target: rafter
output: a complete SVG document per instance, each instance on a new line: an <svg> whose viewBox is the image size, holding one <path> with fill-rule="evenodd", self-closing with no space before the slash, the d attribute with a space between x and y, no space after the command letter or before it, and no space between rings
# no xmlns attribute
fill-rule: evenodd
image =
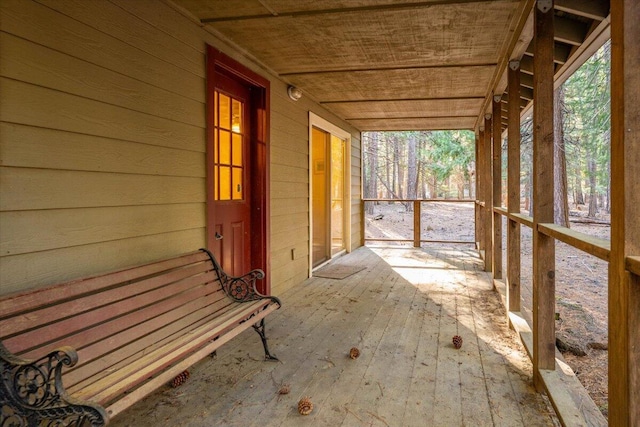
<svg viewBox="0 0 640 427"><path fill-rule="evenodd" d="M610 14L610 2L607 0L556 0L554 7L557 10L584 17L600 21L604 20Z"/></svg>
<svg viewBox="0 0 640 427"><path fill-rule="evenodd" d="M583 43L588 33L589 27L586 23L558 16L554 16L554 41L560 41L567 44L578 46Z"/></svg>
<svg viewBox="0 0 640 427"><path fill-rule="evenodd" d="M203 23L210 23L236 21L290 17L297 17L359 12L371 12L410 9L416 9L424 7L430 7L442 5L478 3L486 2L488 0L435 0L433 1L427 1L411 3L383 4L385 5L336 8L329 9L307 10L284 12L280 13L272 9L268 10L270 13L251 15L214 18L203 18L199 21Z"/></svg>

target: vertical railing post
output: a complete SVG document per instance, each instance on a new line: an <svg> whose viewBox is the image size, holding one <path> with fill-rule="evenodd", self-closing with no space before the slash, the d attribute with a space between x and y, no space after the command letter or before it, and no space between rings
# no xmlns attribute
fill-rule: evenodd
<svg viewBox="0 0 640 427"><path fill-rule="evenodd" d="M474 178L475 189L474 218L474 227L476 248L479 252L481 248L480 242L481 242L480 226L481 224L480 217L480 209L478 203L480 201L479 190L479 146L480 142L479 129L476 129L475 134L475 167Z"/></svg>
<svg viewBox="0 0 640 427"><path fill-rule="evenodd" d="M484 271L492 271L493 248L492 243L493 238L492 227L493 210L492 173L492 154L491 143L492 127L491 114L485 115L484 147L483 180L485 199L484 218L483 220L484 226L485 256Z"/></svg>
<svg viewBox="0 0 640 427"><path fill-rule="evenodd" d="M365 221L365 202L361 197L360 204L361 207L360 212L360 223L361 237L360 242L361 246L365 246L365 234L366 230Z"/></svg>
<svg viewBox="0 0 640 427"><path fill-rule="evenodd" d="M627 270L626 261L627 256L640 256L640 174L638 170L640 163L640 91L640 27L637 22L640 17L640 3L636 0L611 0L611 199L611 248L609 268L608 309L609 324L608 341L609 357L608 394L609 424L613 426L640 426L640 277Z"/></svg>
<svg viewBox="0 0 640 427"><path fill-rule="evenodd" d="M507 183L508 190L507 209L509 213L520 213L520 61L510 61L508 71L508 147L507 168L508 172ZM507 307L508 312L520 312L521 248L520 224L509 217L507 223L507 273L506 277Z"/></svg>
<svg viewBox="0 0 640 427"><path fill-rule="evenodd" d="M476 172L476 184L477 190L476 197L480 203L484 204L485 200L484 172L485 168L484 165L484 126L481 126L476 136L477 153ZM484 219L484 205L477 205L477 217L478 223L477 225L478 235L477 239L478 243L478 249L483 259L486 258L485 238Z"/></svg>
<svg viewBox="0 0 640 427"><path fill-rule="evenodd" d="M418 200L413 200L414 222L414 247L419 248L421 245L421 202Z"/></svg>
<svg viewBox="0 0 640 427"><path fill-rule="evenodd" d="M534 63L533 166L533 322L534 347L533 352L534 384L538 391L544 391L544 386L541 375L541 370L555 370L555 240L541 233L536 226L541 223L554 223L554 124L553 107L554 85L554 17L553 0L538 0L534 9Z"/></svg>
<svg viewBox="0 0 640 427"><path fill-rule="evenodd" d="M493 207L500 207L502 198L502 169L501 156L502 152L501 135L501 95L494 95L492 105L493 126L492 137L492 144L491 148L492 154L492 204L491 208L492 226L492 246L493 250L492 257L492 273L494 279L502 279L502 214L493 211Z"/></svg>

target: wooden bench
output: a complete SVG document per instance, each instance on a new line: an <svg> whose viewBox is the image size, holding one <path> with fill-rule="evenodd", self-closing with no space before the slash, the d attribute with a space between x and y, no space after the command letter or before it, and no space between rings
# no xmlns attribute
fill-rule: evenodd
<svg viewBox="0 0 640 427"><path fill-rule="evenodd" d="M1 425L51 425L42 420L59 420L61 425L106 425L110 419L163 385L167 384L193 364L216 351L220 346L250 327L255 328L262 340L266 359L276 359L269 352L264 332L264 317L281 306L279 299L261 295L256 289L256 281L264 277L262 270L254 270L238 278L226 275L212 254L205 249L170 259L103 275L30 291L0 297L0 385Z"/></svg>

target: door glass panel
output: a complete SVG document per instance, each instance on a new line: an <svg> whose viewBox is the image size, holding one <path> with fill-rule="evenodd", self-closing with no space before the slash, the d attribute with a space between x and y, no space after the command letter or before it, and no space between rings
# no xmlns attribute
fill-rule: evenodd
<svg viewBox="0 0 640 427"><path fill-rule="evenodd" d="M312 170L311 174L312 188L312 212L313 224L312 237L313 247L312 262L313 266L317 266L329 258L329 232L327 201L327 181L326 166L327 140L328 134L316 128L312 128Z"/></svg>
<svg viewBox="0 0 640 427"><path fill-rule="evenodd" d="M219 200L231 200L231 167L221 166L219 168Z"/></svg>
<svg viewBox="0 0 640 427"><path fill-rule="evenodd" d="M331 252L333 256L344 249L344 198L344 163L345 141L333 135L331 137Z"/></svg>
<svg viewBox="0 0 640 427"><path fill-rule="evenodd" d="M234 167L233 170L233 179L232 188L233 200L243 200L243 172L242 168L238 168Z"/></svg>
<svg viewBox="0 0 640 427"><path fill-rule="evenodd" d="M244 188L245 160L245 141L246 135L243 134L243 118L245 105L242 101L216 91L214 97L216 108L214 131L214 148L213 152L214 164L214 199L219 201L232 200L237 201L244 200L245 193Z"/></svg>
<svg viewBox="0 0 640 427"><path fill-rule="evenodd" d="M231 117L231 99L227 96L223 94L219 94L219 102L218 106L219 118L219 124L220 128L230 130L231 126L230 127Z"/></svg>
<svg viewBox="0 0 640 427"><path fill-rule="evenodd" d="M233 134L232 139L233 144L232 147L232 160L231 164L234 166L243 166L243 154L242 139L243 139L242 135L237 134Z"/></svg>
<svg viewBox="0 0 640 427"><path fill-rule="evenodd" d="M233 99L232 102L232 124L231 128L233 132L238 133L242 133L241 123L242 125L242 104L240 101Z"/></svg>
<svg viewBox="0 0 640 427"><path fill-rule="evenodd" d="M217 127L218 127L218 107L217 109L218 103L218 93L216 90L214 93L214 106L216 106L216 110L214 113L214 126Z"/></svg>
<svg viewBox="0 0 640 427"><path fill-rule="evenodd" d="M231 162L231 139L230 141L231 136L230 132L222 130L220 131L219 154L219 163L229 165Z"/></svg>

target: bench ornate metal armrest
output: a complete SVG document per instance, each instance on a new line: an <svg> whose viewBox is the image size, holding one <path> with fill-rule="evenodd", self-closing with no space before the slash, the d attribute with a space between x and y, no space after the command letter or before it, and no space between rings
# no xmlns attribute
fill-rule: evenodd
<svg viewBox="0 0 640 427"><path fill-rule="evenodd" d="M88 424L92 426L104 426L108 418L107 413L100 406L78 401L67 395L62 382L62 366L72 367L78 362L77 352L70 347L62 347L37 360L27 360L11 354L0 341L0 395L2 426L47 426L51 425L80 426Z"/></svg>
<svg viewBox="0 0 640 427"><path fill-rule="evenodd" d="M224 271L215 257L208 249L199 249L206 253L210 258L222 287L226 294L236 302L245 302L266 299L270 299L281 306L281 302L277 297L271 296L265 296L258 291L256 285L258 280L264 279L265 273L260 269L255 269L241 276L233 276L229 275Z"/></svg>
<svg viewBox="0 0 640 427"><path fill-rule="evenodd" d="M281 306L281 302L277 297L264 295L259 292L256 287L257 281L262 279L266 276L261 269L255 269L241 276L230 276L224 271L213 254L208 249L200 249L208 254L212 262L221 284L221 286L227 295L236 302L243 302L254 301L264 299L269 299L273 302ZM259 323L253 325L254 330L259 334L265 351L265 359L278 361L277 357L269 352L265 332L264 317Z"/></svg>

